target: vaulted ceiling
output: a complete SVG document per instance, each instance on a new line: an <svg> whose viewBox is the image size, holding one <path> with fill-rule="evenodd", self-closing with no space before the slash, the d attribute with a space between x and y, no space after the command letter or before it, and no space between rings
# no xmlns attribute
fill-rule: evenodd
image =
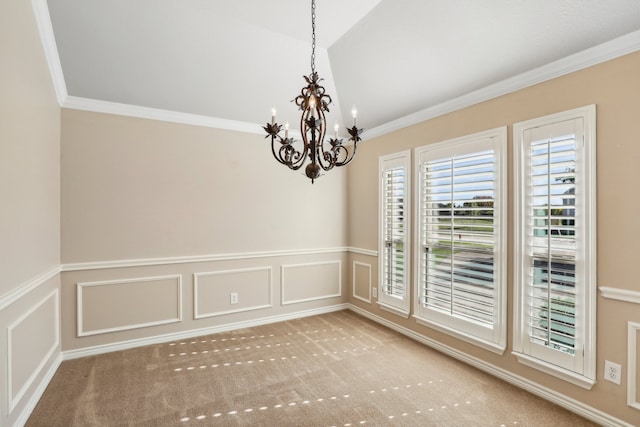
<svg viewBox="0 0 640 427"><path fill-rule="evenodd" d="M640 0L317 0L317 37L316 68L334 102L329 120L349 121L351 106L357 104L359 125L369 129L379 128L420 111L428 110L539 69L622 38L640 44ZM311 39L311 0L46 0L67 92L69 97L110 102L216 118L256 125L269 121L273 104L277 107L279 119L296 122L298 114L291 101L305 84L302 76L310 73Z"/></svg>

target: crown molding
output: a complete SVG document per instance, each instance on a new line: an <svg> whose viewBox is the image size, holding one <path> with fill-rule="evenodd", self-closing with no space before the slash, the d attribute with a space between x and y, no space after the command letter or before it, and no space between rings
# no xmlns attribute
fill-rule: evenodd
<svg viewBox="0 0 640 427"><path fill-rule="evenodd" d="M492 99L628 54L640 50L640 29L610 41L480 89L431 107L419 111L373 128L363 133L363 140L375 138L424 121ZM120 115L242 132L254 134L263 134L262 126L258 124L146 107L70 96L68 94L47 5L46 0L32 0L33 9L58 101L61 107L73 109Z"/></svg>
<svg viewBox="0 0 640 427"><path fill-rule="evenodd" d="M68 96L61 106L64 108L110 114L161 121L205 127L256 134L264 134L262 127L257 124L226 119L180 112L133 105L99 100L72 96Z"/></svg>
<svg viewBox="0 0 640 427"><path fill-rule="evenodd" d="M640 50L640 30L628 34L537 68L431 107L419 111L376 127L362 133L363 140L375 138L445 114L449 113L517 91L561 76L593 66L625 55Z"/></svg>
<svg viewBox="0 0 640 427"><path fill-rule="evenodd" d="M32 7L40 38L56 95L58 103L61 107L68 95L58 51L52 26L49 11L46 0L32 0Z"/></svg>

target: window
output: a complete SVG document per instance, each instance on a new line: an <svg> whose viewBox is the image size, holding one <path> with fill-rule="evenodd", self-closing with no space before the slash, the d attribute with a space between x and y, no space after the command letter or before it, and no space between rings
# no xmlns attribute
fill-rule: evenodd
<svg viewBox="0 0 640 427"><path fill-rule="evenodd" d="M514 124L516 198L515 221L515 292L514 353L521 362L590 390L595 379L595 306L596 301L595 198L595 105Z"/></svg>
<svg viewBox="0 0 640 427"><path fill-rule="evenodd" d="M504 127L426 146L416 149L416 167L418 171L417 218L419 230L419 241L416 248L418 295L416 303L416 319L421 323L500 354L504 352L506 343L506 127Z"/></svg>
<svg viewBox="0 0 640 427"><path fill-rule="evenodd" d="M379 223L380 228L379 237L379 272L380 292L378 302L382 308L403 316L408 317L410 305L409 282L409 260L407 254L409 246L409 218L410 178L410 150L381 157L379 161L380 176L379 195L380 206Z"/></svg>

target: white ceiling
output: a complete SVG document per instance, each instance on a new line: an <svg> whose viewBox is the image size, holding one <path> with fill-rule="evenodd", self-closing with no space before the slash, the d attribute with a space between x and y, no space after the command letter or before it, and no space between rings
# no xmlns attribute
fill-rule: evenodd
<svg viewBox="0 0 640 427"><path fill-rule="evenodd" d="M278 118L296 123L298 114L291 100L298 95L310 70L311 39L310 0L47 0L48 6L68 96L106 101L257 124L269 121L272 104L278 109ZM349 121L351 106L357 103L359 125L371 129L449 101L625 35L640 31L640 0L317 0L317 49L316 67L335 103L330 120Z"/></svg>

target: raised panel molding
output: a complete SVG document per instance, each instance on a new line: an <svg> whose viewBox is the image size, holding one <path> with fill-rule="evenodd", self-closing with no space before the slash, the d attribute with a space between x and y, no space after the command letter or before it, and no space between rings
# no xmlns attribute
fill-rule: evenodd
<svg viewBox="0 0 640 427"><path fill-rule="evenodd" d="M169 275L165 276L143 277L137 278L77 283L77 337L87 336L173 323L182 321L182 275ZM124 305L141 307L149 301L159 301L158 289L151 290L149 286L151 282L159 283L164 281L175 281L175 288L172 292L175 301L168 301L163 309L170 311L166 316L159 316L159 313L151 313L147 315L139 315L139 321L129 321L125 320L116 325L105 325L101 327L86 328L86 324L90 323L85 317L85 309L91 302L91 292L100 292L100 304L91 310L93 315L99 307L102 311L110 310L110 313L117 313L122 316L126 313L131 314L135 310L123 310ZM112 286L111 296L107 289ZM101 320L94 320L98 324ZM125 299L124 293L128 293ZM130 317L135 318L135 314Z"/></svg>
<svg viewBox="0 0 640 427"><path fill-rule="evenodd" d="M357 261L353 261L352 268L352 275L353 297L362 301L369 303L371 303L371 285L372 281L371 274L371 264ZM366 279L363 280L368 284L367 289L367 295L362 295L358 294L358 290L359 276L358 272L360 270L362 275L366 275Z"/></svg>
<svg viewBox="0 0 640 427"><path fill-rule="evenodd" d="M638 357L638 344L640 341L638 337L640 334L640 323L628 322L628 340L627 344L628 348L627 369L627 405L640 411L640 396L638 396L638 377L640 361Z"/></svg>
<svg viewBox="0 0 640 427"><path fill-rule="evenodd" d="M281 304L285 305L305 302L342 296L342 264L340 260L330 261L285 265L281 265Z"/></svg>
<svg viewBox="0 0 640 427"><path fill-rule="evenodd" d="M11 413L24 396L26 392L32 385L60 344L59 311L59 290L55 289L7 327L7 373L8 403L9 413ZM44 331L51 327L51 335L45 338L52 341L47 347L46 342L38 342L39 346L30 346L30 352L37 351L39 347L46 346L38 356L38 363L33 366L22 367L26 372L31 372L30 376L20 384L16 384L16 373L20 362L27 363L23 357L14 357L14 349L19 346L18 341L25 338L20 332L30 335L26 339L34 339L29 333L33 330ZM51 310L51 317L40 319L34 316L41 310L47 308L48 303ZM20 331L23 326L26 331ZM40 341L44 338L38 337Z"/></svg>
<svg viewBox="0 0 640 427"><path fill-rule="evenodd" d="M272 308L272 267L258 267L252 268L205 272L194 273L194 319L197 319L268 308ZM237 293L239 299L237 308L231 308L206 312L200 312L200 306L202 302L201 294L206 293L203 279L209 277L221 277L226 275L227 278L235 276L237 280L243 277L242 283L228 283L231 279L224 283L217 283L219 290L216 296L216 302L219 306L223 300L225 307L230 305L229 297L231 292ZM242 301L249 295L256 300L254 304L247 304ZM265 279L259 277L254 273L266 273L266 281L260 283L257 279ZM262 295L259 293L260 287L262 287Z"/></svg>

